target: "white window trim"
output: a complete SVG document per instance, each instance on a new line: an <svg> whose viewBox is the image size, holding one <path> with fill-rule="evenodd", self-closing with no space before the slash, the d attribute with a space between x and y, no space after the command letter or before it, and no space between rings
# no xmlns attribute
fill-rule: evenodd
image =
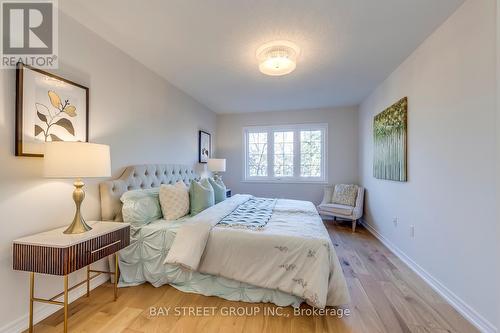
<svg viewBox="0 0 500 333"><path fill-rule="evenodd" d="M324 123L313 123L309 124L305 124L279 125L257 126L252 126L244 127L242 131L243 143L243 173L242 182L249 183L303 183L328 184L328 124ZM251 177L248 173L248 133L253 132L268 132L267 153L267 174L270 175L273 173L274 155L274 136L269 134L277 131L294 131L294 177L289 177L257 176ZM300 137L299 132L302 130L322 130L324 134L322 145L322 150L321 171L322 177L300 177Z"/></svg>

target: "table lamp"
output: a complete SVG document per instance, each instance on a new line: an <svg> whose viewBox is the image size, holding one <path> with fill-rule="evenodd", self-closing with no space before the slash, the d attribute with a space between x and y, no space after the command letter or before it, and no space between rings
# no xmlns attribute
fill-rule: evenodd
<svg viewBox="0 0 500 333"><path fill-rule="evenodd" d="M76 209L75 215L71 225L63 232L66 234L76 234L85 232L92 229L85 221L81 214L81 205L85 195L83 188L84 184L81 178L88 178L111 177L110 148L106 145L79 142L49 142L45 144L44 165L44 173L45 177L54 178L71 178L76 179L74 183L73 200L75 201Z"/></svg>
<svg viewBox="0 0 500 333"><path fill-rule="evenodd" d="M225 172L226 170L226 159L209 159L208 162L208 170L214 173L214 179L218 179L222 180L222 178L219 174L219 172Z"/></svg>

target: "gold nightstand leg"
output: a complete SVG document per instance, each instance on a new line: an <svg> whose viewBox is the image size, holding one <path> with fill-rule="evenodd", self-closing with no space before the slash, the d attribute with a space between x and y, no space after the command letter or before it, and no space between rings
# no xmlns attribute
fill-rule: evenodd
<svg viewBox="0 0 500 333"><path fill-rule="evenodd" d="M118 288L117 290L119 271L118 259L118 255L119 254L115 253L115 264L114 281L114 299L116 302L118 295Z"/></svg>
<svg viewBox="0 0 500 333"><path fill-rule="evenodd" d="M68 321L68 275L65 275L64 278L64 333L67 333Z"/></svg>
<svg viewBox="0 0 500 333"><path fill-rule="evenodd" d="M30 272L30 295L29 314L29 333L32 333L33 331L33 306L34 300L33 302L34 296L34 272Z"/></svg>
<svg viewBox="0 0 500 333"><path fill-rule="evenodd" d="M86 297L89 297L90 295L90 265L88 265L87 268L86 286Z"/></svg>

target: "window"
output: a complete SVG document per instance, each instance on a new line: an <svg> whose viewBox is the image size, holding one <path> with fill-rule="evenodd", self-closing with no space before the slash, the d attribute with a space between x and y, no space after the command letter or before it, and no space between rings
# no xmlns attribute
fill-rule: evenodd
<svg viewBox="0 0 500 333"><path fill-rule="evenodd" d="M287 131L285 132L274 132L274 175L279 176L292 177L294 173L294 148L294 131Z"/></svg>
<svg viewBox="0 0 500 333"><path fill-rule="evenodd" d="M267 170L267 132L253 132L248 134L248 157L249 177L264 177L268 175Z"/></svg>
<svg viewBox="0 0 500 333"><path fill-rule="evenodd" d="M321 162L322 140L322 132L319 130L304 130L300 132L300 177L321 177Z"/></svg>
<svg viewBox="0 0 500 333"><path fill-rule="evenodd" d="M326 182L326 158L327 124L307 124L302 125L267 126L261 127L248 127L244 129L244 179L248 181L289 182Z"/></svg>

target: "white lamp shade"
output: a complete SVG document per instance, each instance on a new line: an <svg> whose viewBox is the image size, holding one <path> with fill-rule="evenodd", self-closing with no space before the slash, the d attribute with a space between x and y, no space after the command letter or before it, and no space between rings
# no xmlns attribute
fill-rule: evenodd
<svg viewBox="0 0 500 333"><path fill-rule="evenodd" d="M208 169L213 172L225 172L226 170L226 159L209 159L208 162Z"/></svg>
<svg viewBox="0 0 500 333"><path fill-rule="evenodd" d="M111 177L110 147L107 145L79 142L49 142L45 144L44 165L44 173L45 177L56 178L83 178L106 177Z"/></svg>

